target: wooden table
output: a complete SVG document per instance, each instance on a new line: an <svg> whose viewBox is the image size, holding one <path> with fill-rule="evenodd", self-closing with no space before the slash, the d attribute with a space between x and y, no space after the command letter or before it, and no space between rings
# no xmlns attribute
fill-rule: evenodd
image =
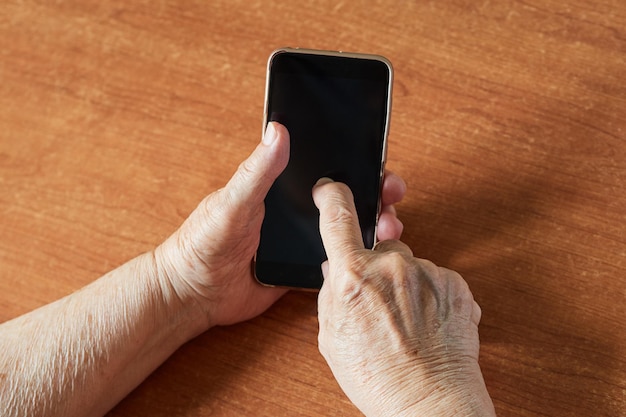
<svg viewBox="0 0 626 417"><path fill-rule="evenodd" d="M272 49L286 45L376 53L387 56L395 65L394 101L388 167L406 178L410 191L397 210L405 225L404 239L418 255L463 273L483 309L481 365L498 413L503 416L626 416L626 3L621 0L540 0L318 3L231 1L66 1L4 0L0 8L0 322L68 294L166 238L206 194L222 186L260 139L266 60ZM359 416L339 388L317 349L316 294L293 292L259 318L236 326L214 329L188 343L108 415L112 416Z"/></svg>

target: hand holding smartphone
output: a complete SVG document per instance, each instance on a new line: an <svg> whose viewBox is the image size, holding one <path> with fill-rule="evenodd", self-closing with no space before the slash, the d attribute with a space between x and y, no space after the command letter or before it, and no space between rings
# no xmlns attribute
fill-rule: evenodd
<svg viewBox="0 0 626 417"><path fill-rule="evenodd" d="M372 248L375 242L382 181L384 170L391 103L392 71L390 62L381 56L288 48L274 51L268 61L264 123L276 121L286 126L290 134L291 143L290 160L284 172L276 179L265 200L266 211L254 265L256 280L267 285L319 290L322 284L321 263L327 259L319 232L319 215L311 194L314 185L322 176L346 183L353 192L365 247Z"/></svg>

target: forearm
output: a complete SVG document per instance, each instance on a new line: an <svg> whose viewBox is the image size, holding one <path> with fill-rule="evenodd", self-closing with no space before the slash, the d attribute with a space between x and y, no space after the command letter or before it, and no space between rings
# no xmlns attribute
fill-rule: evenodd
<svg viewBox="0 0 626 417"><path fill-rule="evenodd" d="M56 302L0 325L0 416L94 416L103 415L142 381L183 343L204 330L206 319L195 313L196 307L177 296L165 278L159 275L153 255L149 253L134 259L79 291Z"/></svg>

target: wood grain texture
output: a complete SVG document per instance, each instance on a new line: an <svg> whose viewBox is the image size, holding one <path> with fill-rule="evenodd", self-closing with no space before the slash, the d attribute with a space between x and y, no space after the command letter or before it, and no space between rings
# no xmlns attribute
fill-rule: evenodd
<svg viewBox="0 0 626 417"><path fill-rule="evenodd" d="M404 239L417 254L464 275L483 309L481 365L499 416L626 416L626 5L623 1L541 0L384 2L134 1L80 1L4 0L0 10L0 322L74 291L126 260L158 244L175 229L206 193L222 186L260 139L266 58L273 49L286 45L384 54L394 63L395 81L388 167L408 180L409 194L397 208L405 226ZM260 318L239 325L213 329L183 347L113 411L109 416L282 416L359 415L340 390L317 350L316 294L291 293Z"/></svg>

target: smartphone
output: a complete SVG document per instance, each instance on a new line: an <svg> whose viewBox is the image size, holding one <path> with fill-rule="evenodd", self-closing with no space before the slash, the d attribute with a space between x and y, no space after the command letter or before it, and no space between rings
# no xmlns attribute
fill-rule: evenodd
<svg viewBox="0 0 626 417"><path fill-rule="evenodd" d="M290 157L287 167L274 183L265 200L265 215L261 231L260 242L254 261L254 270L257 281L267 285L305 289L319 289L323 282L321 263L327 259L319 231L319 213L312 199L312 188L319 178L326 177L347 184L353 192L365 247L372 248L375 243L389 127L393 71L390 62L382 56L351 53L287 48L274 51L268 61L264 122L276 121L286 126L290 134Z"/></svg>

